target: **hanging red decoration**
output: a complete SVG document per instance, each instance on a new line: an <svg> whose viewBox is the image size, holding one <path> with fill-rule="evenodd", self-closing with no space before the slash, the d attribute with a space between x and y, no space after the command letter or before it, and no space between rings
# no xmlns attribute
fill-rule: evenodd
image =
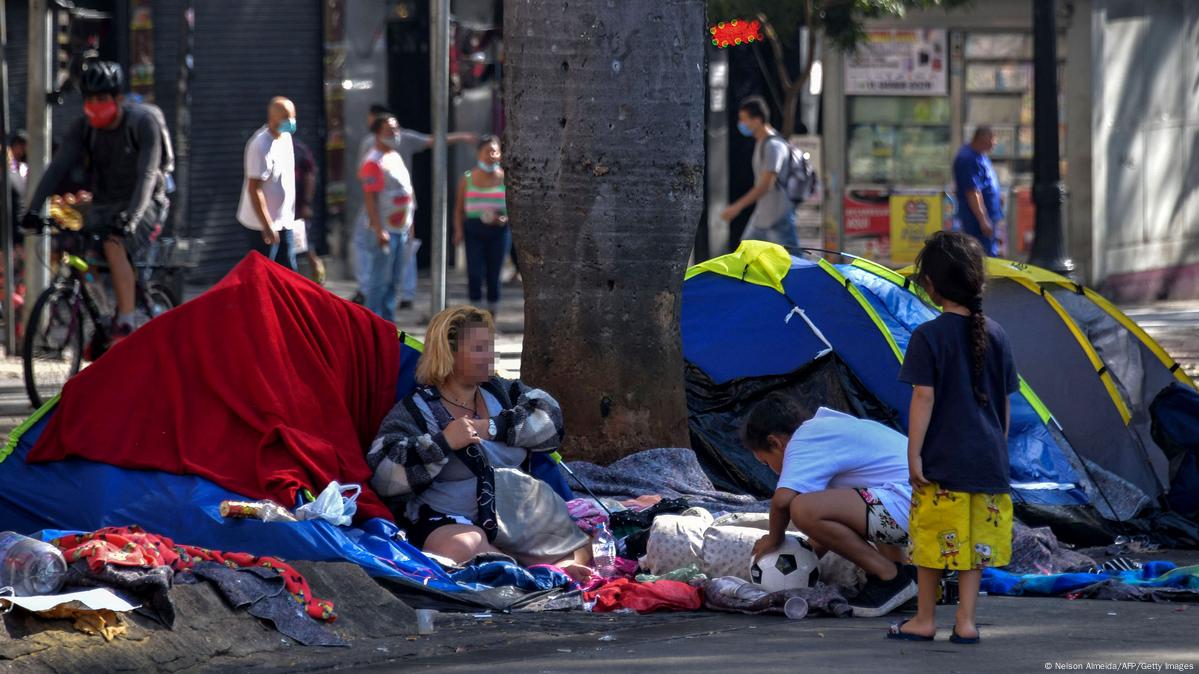
<svg viewBox="0 0 1199 674"><path fill-rule="evenodd" d="M759 20L732 19L732 20L719 22L710 26L708 30L712 45L720 49L756 43L762 40L761 24Z"/></svg>

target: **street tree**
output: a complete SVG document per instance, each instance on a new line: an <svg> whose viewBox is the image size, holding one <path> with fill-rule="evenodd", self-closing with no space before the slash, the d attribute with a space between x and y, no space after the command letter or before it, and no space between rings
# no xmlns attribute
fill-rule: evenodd
<svg viewBox="0 0 1199 674"><path fill-rule="evenodd" d="M816 53L818 36L822 35L832 46L851 52L866 39L865 20L901 16L910 10L961 6L974 0L707 0L709 16L712 21L757 18L762 24L764 47L757 44L747 45L751 49L766 48L771 50L774 72L763 74L774 79L783 100L775 102L782 108L781 133L786 138L794 133L799 97L809 80ZM801 65L796 57L791 64L785 54L799 38L799 27L808 27L806 52L808 57Z"/></svg>
<svg viewBox="0 0 1199 674"><path fill-rule="evenodd" d="M508 0L505 4L504 108L507 122L504 143L508 206L525 292L525 327L521 378L552 393L563 406L567 428L565 453L603 462L652 446L689 446L679 322L682 281L702 209L704 162L704 51L706 42L704 0Z"/></svg>

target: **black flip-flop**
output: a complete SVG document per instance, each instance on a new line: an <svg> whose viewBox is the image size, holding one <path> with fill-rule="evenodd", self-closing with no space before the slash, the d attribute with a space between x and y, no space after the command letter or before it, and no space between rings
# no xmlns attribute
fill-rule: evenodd
<svg viewBox="0 0 1199 674"><path fill-rule="evenodd" d="M891 624L886 635L886 639L926 642L930 642L934 640L934 636L927 636L901 632L903 626L911 620L904 620L900 622Z"/></svg>
<svg viewBox="0 0 1199 674"><path fill-rule="evenodd" d="M951 632L949 640L952 643L962 645L972 645L979 644L981 639L979 635L971 638L962 637L956 633L956 624Z"/></svg>

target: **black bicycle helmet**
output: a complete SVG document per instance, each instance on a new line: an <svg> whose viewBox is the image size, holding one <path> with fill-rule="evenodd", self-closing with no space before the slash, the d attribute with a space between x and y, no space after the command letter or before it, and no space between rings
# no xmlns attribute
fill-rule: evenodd
<svg viewBox="0 0 1199 674"><path fill-rule="evenodd" d="M114 62L94 60L83 63L80 81L80 90L86 96L106 93L115 95L120 93L123 85L123 73L120 65Z"/></svg>

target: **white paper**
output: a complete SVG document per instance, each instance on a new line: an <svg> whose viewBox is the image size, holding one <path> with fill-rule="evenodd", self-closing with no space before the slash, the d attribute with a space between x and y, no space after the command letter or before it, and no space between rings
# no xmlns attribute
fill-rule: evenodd
<svg viewBox="0 0 1199 674"><path fill-rule="evenodd" d="M91 590L54 595L20 597L6 596L0 597L0 601L10 602L27 610L33 612L49 610L57 606L72 602L79 602L89 609L96 610L106 609L119 612L125 612L130 611L138 607L127 602L109 590L101 588L89 589Z"/></svg>
<svg viewBox="0 0 1199 674"><path fill-rule="evenodd" d="M293 246L295 254L307 253L309 244L308 244L306 224L306 220L296 220L287 227L293 232Z"/></svg>

